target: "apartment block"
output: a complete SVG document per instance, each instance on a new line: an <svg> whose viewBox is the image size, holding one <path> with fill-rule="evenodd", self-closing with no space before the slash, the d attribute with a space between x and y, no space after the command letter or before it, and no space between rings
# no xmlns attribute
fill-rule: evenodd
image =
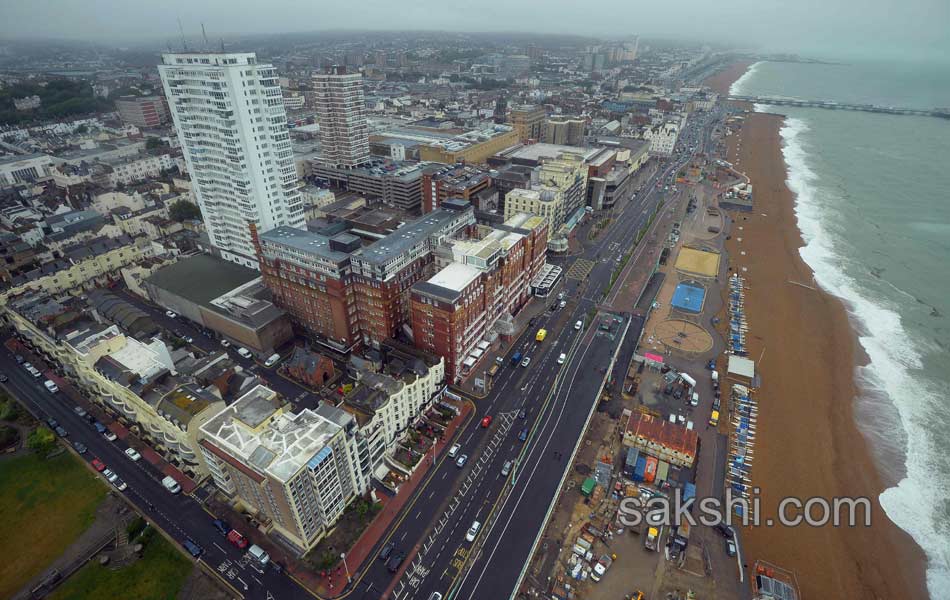
<svg viewBox="0 0 950 600"><path fill-rule="evenodd" d="M437 208L448 198L459 198L469 201L474 195L491 186L491 177L487 171L479 168L462 164L448 166L444 165L436 165L428 167L423 171L422 190L422 214L430 213Z"/></svg>
<svg viewBox="0 0 950 600"><path fill-rule="evenodd" d="M117 99L115 104L119 117L123 123L134 125L141 128L153 128L161 126L171 120L169 109L164 97L153 94L153 96L124 96Z"/></svg>
<svg viewBox="0 0 950 600"><path fill-rule="evenodd" d="M370 155L367 120L362 80L362 75L358 72L348 72L346 67L334 66L324 73L313 75L314 103L319 120L322 161L331 167L352 168L360 166L368 162Z"/></svg>
<svg viewBox="0 0 950 600"><path fill-rule="evenodd" d="M543 107L536 105L520 105L512 108L509 117L512 125L518 136L519 141L523 143L531 140L540 141L543 135L546 116L546 112Z"/></svg>
<svg viewBox="0 0 950 600"><path fill-rule="evenodd" d="M192 183L211 242L225 259L253 268L257 267L255 251L247 225L251 223L264 230L282 226L304 226L304 212L297 185L297 175L277 73L271 64L259 64L254 53L184 53L164 55L159 70Z"/></svg>
<svg viewBox="0 0 950 600"><path fill-rule="evenodd" d="M577 117L552 117L545 122L541 139L543 143L578 146L583 146L586 128L587 123L585 119Z"/></svg>

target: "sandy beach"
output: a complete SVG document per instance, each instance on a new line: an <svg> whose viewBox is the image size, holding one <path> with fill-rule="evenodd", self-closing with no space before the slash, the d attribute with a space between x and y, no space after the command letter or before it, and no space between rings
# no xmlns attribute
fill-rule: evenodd
<svg viewBox="0 0 950 600"><path fill-rule="evenodd" d="M815 288L810 268L800 259L799 250L803 245L794 212L794 196L786 185L787 172L781 150L781 115L749 114L739 134L728 139L729 160L750 177L754 188L755 207L752 213L739 213L727 244L732 266L746 277L750 288L746 300L750 353L763 380L758 395L760 409L752 481L761 488L762 517L774 517L778 502L785 497L870 497L872 504L872 527L745 528L743 538L747 565L760 558L795 571L804 598L928 598L925 581L926 557L914 541L888 519L876 500L883 487L865 440L854 423L853 404L856 392L853 369L863 358L842 301Z"/></svg>
<svg viewBox="0 0 950 600"><path fill-rule="evenodd" d="M728 95L730 86L743 75L755 61L739 61L708 78L704 81L704 85L708 86L714 91L721 95Z"/></svg>

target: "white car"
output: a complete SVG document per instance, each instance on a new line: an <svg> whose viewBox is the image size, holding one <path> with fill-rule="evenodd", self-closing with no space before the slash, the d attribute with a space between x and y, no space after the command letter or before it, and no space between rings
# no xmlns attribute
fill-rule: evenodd
<svg viewBox="0 0 950 600"><path fill-rule="evenodd" d="M136 462L141 459L141 454L133 448L129 447L125 451L126 456L134 462Z"/></svg>
<svg viewBox="0 0 950 600"><path fill-rule="evenodd" d="M221 346L227 348L231 345L229 341L225 339L222 339L220 343Z"/></svg>
<svg viewBox="0 0 950 600"><path fill-rule="evenodd" d="M579 330L582 329L583 325L583 323L581 320L577 320L574 326L575 330Z"/></svg>
<svg viewBox="0 0 950 600"><path fill-rule="evenodd" d="M455 458L458 454L461 448L460 444L454 444L450 449L447 455L451 458Z"/></svg>
<svg viewBox="0 0 950 600"><path fill-rule="evenodd" d="M530 357L524 357L524 358L521 362L521 366L525 368L529 366L531 360Z"/></svg>
<svg viewBox="0 0 950 600"><path fill-rule="evenodd" d="M480 529L480 522L474 521L472 525L468 531L466 535L466 541L473 542L477 536Z"/></svg>
<svg viewBox="0 0 950 600"><path fill-rule="evenodd" d="M117 437L115 433L109 430L107 430L107 431L103 433L103 437L109 441L112 442L116 441Z"/></svg>
<svg viewBox="0 0 950 600"><path fill-rule="evenodd" d="M112 483L117 490L120 491L125 491L128 487L126 483L122 480L118 478L116 478Z"/></svg>
<svg viewBox="0 0 950 600"><path fill-rule="evenodd" d="M557 360L557 364L562 365L563 365L566 359L566 355L565 353L561 353L558 358Z"/></svg>
<svg viewBox="0 0 950 600"><path fill-rule="evenodd" d="M237 349L237 353L241 356L248 359L252 358L252 353L245 348L244 347L240 347Z"/></svg>
<svg viewBox="0 0 950 600"><path fill-rule="evenodd" d="M105 469L102 473L105 478L111 483L113 483L119 479L116 473L109 469Z"/></svg>
<svg viewBox="0 0 950 600"><path fill-rule="evenodd" d="M174 312L170 310L166 311L165 315L170 318L176 318L178 315Z"/></svg>

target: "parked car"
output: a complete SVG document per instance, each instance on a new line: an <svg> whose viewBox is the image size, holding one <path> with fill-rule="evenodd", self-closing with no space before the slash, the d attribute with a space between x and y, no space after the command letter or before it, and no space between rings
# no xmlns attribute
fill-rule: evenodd
<svg viewBox="0 0 950 600"><path fill-rule="evenodd" d="M450 449L447 455L451 458L455 458L458 454L461 448L460 444L454 444Z"/></svg>
<svg viewBox="0 0 950 600"><path fill-rule="evenodd" d="M467 455L463 454L456 459L456 465L460 468L464 466L467 461L468 457Z"/></svg>
<svg viewBox="0 0 950 600"><path fill-rule="evenodd" d="M186 343L191 344L194 342L193 338L189 336L185 335L187 336L181 336L181 340L182 338Z"/></svg>
<svg viewBox="0 0 950 600"><path fill-rule="evenodd" d="M55 432L59 437L64 438L68 436L69 435L67 430L66 430L61 426L59 426L55 428Z"/></svg>
<svg viewBox="0 0 950 600"><path fill-rule="evenodd" d="M720 523L715 526L716 531L725 538L730 539L734 537L734 532L731 527L724 523Z"/></svg>
<svg viewBox="0 0 950 600"><path fill-rule="evenodd" d="M386 563L386 567L391 573L395 573L399 568L401 564L405 558L405 553L400 550L395 550Z"/></svg>
<svg viewBox="0 0 950 600"><path fill-rule="evenodd" d="M579 330L582 329L583 325L583 321L581 320L577 320L579 321L576 321L574 326L575 330Z"/></svg>
<svg viewBox="0 0 950 600"><path fill-rule="evenodd" d="M566 354L565 353L561 353L558 358L557 360L557 364L561 365L565 363L566 358Z"/></svg>
<svg viewBox="0 0 950 600"><path fill-rule="evenodd" d="M117 474L108 468L101 472L105 478L111 483L115 482L118 478Z"/></svg>
<svg viewBox="0 0 950 600"><path fill-rule="evenodd" d="M511 470L512 466L512 461L508 459L503 465L501 472L502 476L503 476L507 477L509 474Z"/></svg>
<svg viewBox="0 0 950 600"><path fill-rule="evenodd" d="M80 442L74 441L72 445L76 452L81 455L85 454L87 451L87 447Z"/></svg>
<svg viewBox="0 0 950 600"><path fill-rule="evenodd" d="M106 432L102 434L104 438L111 442L112 442L116 441L117 437L115 433L109 430L106 431Z"/></svg>
<svg viewBox="0 0 950 600"><path fill-rule="evenodd" d="M378 556L379 559L383 561L387 561L390 556L395 549L395 542L390 541L383 547Z"/></svg>
<svg viewBox="0 0 950 600"><path fill-rule="evenodd" d="M25 361L25 359L22 355L18 354L15 355L15 360L17 363L22 365Z"/></svg>
<svg viewBox="0 0 950 600"><path fill-rule="evenodd" d="M93 426L97 432L98 433L103 434L107 431L106 430L105 426L101 423L97 421L93 421Z"/></svg>
<svg viewBox="0 0 950 600"><path fill-rule="evenodd" d="M50 429L55 430L59 425L57 421L51 417L48 417L45 422L48 425Z"/></svg>
<svg viewBox="0 0 950 600"><path fill-rule="evenodd" d="M5 374L1 373L0 374L0 383L3 383L8 381L8 377Z"/></svg>
<svg viewBox="0 0 950 600"><path fill-rule="evenodd" d="M518 414L518 418L523 419L527 418L526 417L526 413L525 409L520 409L519 413Z"/></svg>
<svg viewBox="0 0 950 600"><path fill-rule="evenodd" d="M213 519L212 524L217 531L226 537L231 530L231 529L228 523L221 519Z"/></svg>
<svg viewBox="0 0 950 600"><path fill-rule="evenodd" d="M481 428L485 428L489 427L492 421L492 416L490 415L486 415L481 421Z"/></svg>
<svg viewBox="0 0 950 600"><path fill-rule="evenodd" d="M79 406L75 406L73 410L77 415L81 417L86 417L87 413L83 408Z"/></svg>
<svg viewBox="0 0 950 600"><path fill-rule="evenodd" d="M274 366L280 361L281 357L280 355L276 353L272 355L265 361L264 366L269 368Z"/></svg>
<svg viewBox="0 0 950 600"><path fill-rule="evenodd" d="M165 313L166 316L173 319L176 318L177 318L178 315L174 312L170 310L167 310Z"/></svg>
<svg viewBox="0 0 950 600"><path fill-rule="evenodd" d="M59 389L55 382L54 382L50 380L45 380L44 385L49 392L52 393L56 393L60 390Z"/></svg>
<svg viewBox="0 0 950 600"><path fill-rule="evenodd" d="M245 537L236 530L232 529L227 535L228 541L239 549L243 549L247 547L249 543L246 537Z"/></svg>
<svg viewBox="0 0 950 600"><path fill-rule="evenodd" d="M126 483L121 479L117 477L112 483L117 490L121 491L125 491L128 487Z"/></svg>
<svg viewBox="0 0 950 600"><path fill-rule="evenodd" d="M519 433L518 437L519 441L523 442L526 441L528 434L528 429L529 428L525 427Z"/></svg>
<svg viewBox="0 0 950 600"><path fill-rule="evenodd" d="M200 557L203 553L203 549L199 545L189 538L187 538L183 543L183 547L196 559Z"/></svg>
<svg viewBox="0 0 950 600"><path fill-rule="evenodd" d="M91 464L97 472L102 472L106 469L106 465L98 458L92 458Z"/></svg>
<svg viewBox="0 0 950 600"><path fill-rule="evenodd" d="M244 347L240 347L237 349L237 353L241 356L247 359L249 359L253 356L251 352L245 348Z"/></svg>
<svg viewBox="0 0 950 600"><path fill-rule="evenodd" d="M231 345L229 341L225 339L223 339L220 341L220 345L223 347L227 348Z"/></svg>
<svg viewBox="0 0 950 600"><path fill-rule="evenodd" d="M133 448L129 447L125 451L126 456L134 462L136 462L141 459L141 454Z"/></svg>

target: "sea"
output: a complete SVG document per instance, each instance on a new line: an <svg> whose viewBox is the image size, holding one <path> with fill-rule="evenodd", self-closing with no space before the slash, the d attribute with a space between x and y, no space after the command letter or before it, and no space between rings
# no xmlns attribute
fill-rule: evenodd
<svg viewBox="0 0 950 600"><path fill-rule="evenodd" d="M901 116L839 110L756 105L756 110L788 115L781 132L789 186L796 196L796 213L805 244L800 253L822 288L843 299L869 362L854 373L861 390L854 409L858 425L868 440L887 487L878 500L890 518L914 538L928 556L927 584L932 599L950 599L950 120L931 117ZM757 62L731 87L731 94L789 98L924 109L950 108L950 63L864 62L836 64Z"/></svg>

